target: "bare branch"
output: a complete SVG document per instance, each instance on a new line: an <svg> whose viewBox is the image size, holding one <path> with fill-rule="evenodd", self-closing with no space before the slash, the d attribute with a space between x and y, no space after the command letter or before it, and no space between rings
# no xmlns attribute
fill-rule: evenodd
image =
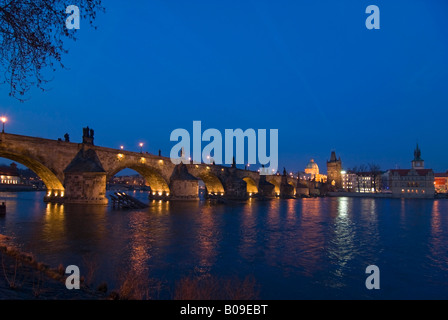
<svg viewBox="0 0 448 320"><path fill-rule="evenodd" d="M42 75L47 68L54 72L57 64L63 68L62 57L68 52L63 43L68 39L76 41L75 32L66 28L65 23L67 16L65 12L66 6L66 1L58 0L0 0L0 66L3 70L3 79L0 84L9 84L9 95L23 101L25 95L31 87L35 86L45 91L44 85L49 81ZM100 0L72 0L71 4L77 5L80 9L82 19L87 20L92 27L98 11L104 11Z"/></svg>

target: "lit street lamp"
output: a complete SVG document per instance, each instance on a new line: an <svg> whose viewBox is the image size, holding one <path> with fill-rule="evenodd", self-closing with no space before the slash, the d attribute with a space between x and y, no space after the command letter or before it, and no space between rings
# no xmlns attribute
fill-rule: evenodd
<svg viewBox="0 0 448 320"><path fill-rule="evenodd" d="M7 118L3 116L3 117L0 118L0 119L3 124L2 133L6 132L5 131L5 123L7 122Z"/></svg>
<svg viewBox="0 0 448 320"><path fill-rule="evenodd" d="M121 145L120 148L122 150L125 148L123 147L125 146Z"/></svg>
<svg viewBox="0 0 448 320"><path fill-rule="evenodd" d="M141 153L143 153L143 148L142 150L143 146L143 143L139 143L139 145L141 149Z"/></svg>

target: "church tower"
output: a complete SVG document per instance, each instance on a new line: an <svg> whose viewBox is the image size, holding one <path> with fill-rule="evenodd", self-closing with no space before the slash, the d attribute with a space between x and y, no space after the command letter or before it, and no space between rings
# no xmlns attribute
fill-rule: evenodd
<svg viewBox="0 0 448 320"><path fill-rule="evenodd" d="M342 163L341 158L337 159L335 151L332 151L331 156L329 161L327 161L327 181L331 183L334 186L339 189L342 188L342 177L341 173L342 169Z"/></svg>
<svg viewBox="0 0 448 320"><path fill-rule="evenodd" d="M424 169L424 161L421 157L421 152L417 143L416 149L414 151L414 160L412 160L412 168L415 169Z"/></svg>

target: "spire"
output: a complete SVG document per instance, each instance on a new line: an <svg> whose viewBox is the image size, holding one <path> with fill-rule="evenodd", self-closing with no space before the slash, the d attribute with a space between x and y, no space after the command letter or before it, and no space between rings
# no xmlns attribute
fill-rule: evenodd
<svg viewBox="0 0 448 320"><path fill-rule="evenodd" d="M421 151L417 142L416 148L414 151L414 159L412 162L412 168L417 169L424 169L424 161L421 157Z"/></svg>
<svg viewBox="0 0 448 320"><path fill-rule="evenodd" d="M334 162L338 160L337 159L335 151L332 151L331 154L330 162Z"/></svg>
<svg viewBox="0 0 448 320"><path fill-rule="evenodd" d="M416 148L414 152L414 161L419 161L423 160L421 158L421 149L420 151L419 146L417 142Z"/></svg>

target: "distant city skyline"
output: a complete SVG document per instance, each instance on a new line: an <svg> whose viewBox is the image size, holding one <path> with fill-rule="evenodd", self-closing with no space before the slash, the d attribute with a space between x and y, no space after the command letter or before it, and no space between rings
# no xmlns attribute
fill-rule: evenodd
<svg viewBox="0 0 448 320"><path fill-rule="evenodd" d="M441 1L413 2L400 1L375 3L381 10L381 30L366 30L365 25L367 1L356 3L346 0L335 3L283 1L273 3L269 1L228 1L224 3L214 1L126 2L112 0L104 3L107 12L98 16L96 30L81 22L78 41L65 43L70 52L62 60L67 69L46 74L52 81L47 85L48 91L31 90L23 104L8 96L8 85L0 85L0 114L8 117L5 132L54 139L63 138L67 132L72 142L81 142L82 128L88 126L95 130L95 144L119 149L122 144L126 150L139 151L142 141L144 151L167 156L174 143L169 141L170 133L176 128L190 128L192 121L201 120L206 128L279 129L279 170L303 171L310 159L314 159L322 172L326 172L326 163L334 149L345 170L363 164L376 163L383 169L410 168L415 146L418 141L426 167L438 172L448 171L445 126L436 120L448 117L448 41L447 3Z"/></svg>

